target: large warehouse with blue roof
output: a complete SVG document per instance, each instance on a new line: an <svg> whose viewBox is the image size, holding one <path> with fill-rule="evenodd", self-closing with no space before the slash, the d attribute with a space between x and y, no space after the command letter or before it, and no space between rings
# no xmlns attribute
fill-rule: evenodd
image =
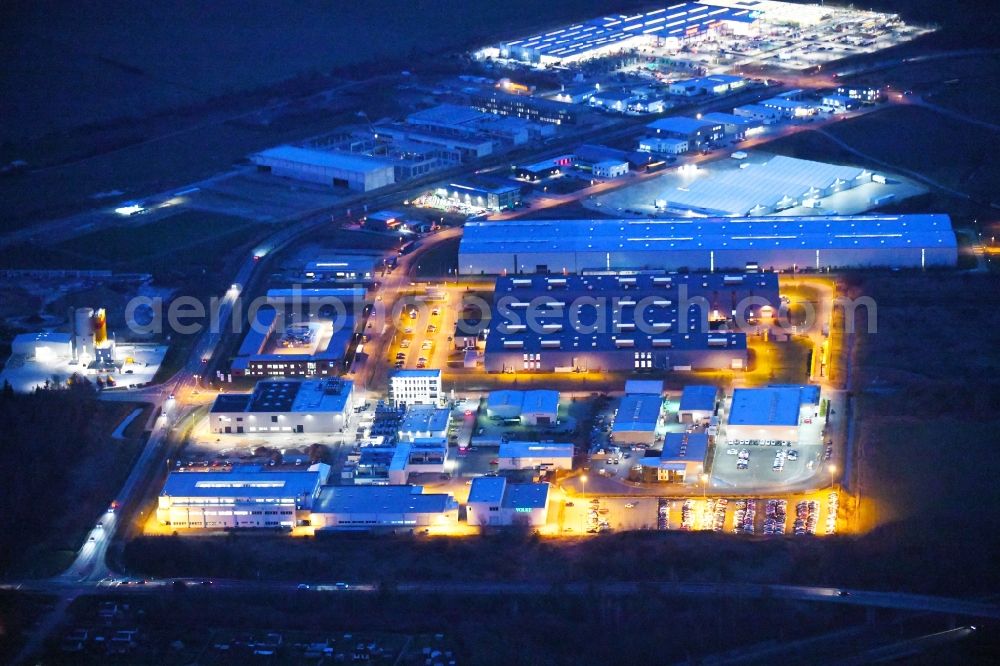
<svg viewBox="0 0 1000 666"><path fill-rule="evenodd" d="M957 243L948 214L883 215L872 214L852 216L781 216L730 218L515 220L475 222L466 224L459 251L459 272L465 275L643 269L742 270L749 264L773 270L881 267L907 267L954 266L957 262Z"/></svg>

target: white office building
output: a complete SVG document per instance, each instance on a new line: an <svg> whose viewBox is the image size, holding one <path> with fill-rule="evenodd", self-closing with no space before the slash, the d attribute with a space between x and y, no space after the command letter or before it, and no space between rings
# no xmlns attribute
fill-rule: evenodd
<svg viewBox="0 0 1000 666"><path fill-rule="evenodd" d="M220 434L265 434L298 433L330 434L344 431L354 405L352 381L336 378L319 380L307 380L287 379L258 381L252 393L219 393L208 415L212 432Z"/></svg>
<svg viewBox="0 0 1000 666"><path fill-rule="evenodd" d="M397 370L390 375L389 382L389 400L394 406L425 405L438 405L441 398L441 373L439 369L422 369L420 370Z"/></svg>
<svg viewBox="0 0 1000 666"><path fill-rule="evenodd" d="M206 471L201 468L174 471L169 474L158 498L157 519L162 525L187 529L279 528L290 529L298 525L308 524L313 503L321 487L328 479L330 467L319 462L306 468L269 467L254 465L235 466L227 469Z"/></svg>

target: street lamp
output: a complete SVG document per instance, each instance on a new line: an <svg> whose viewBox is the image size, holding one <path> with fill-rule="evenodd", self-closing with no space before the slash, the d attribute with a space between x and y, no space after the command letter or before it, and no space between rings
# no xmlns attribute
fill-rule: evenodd
<svg viewBox="0 0 1000 666"><path fill-rule="evenodd" d="M702 484L703 488L703 499L706 499L707 487L709 476L703 472L700 476L700 480Z"/></svg>
<svg viewBox="0 0 1000 666"><path fill-rule="evenodd" d="M586 483L588 479L587 475L585 474L580 477L582 485L582 494L584 500L586 497Z"/></svg>

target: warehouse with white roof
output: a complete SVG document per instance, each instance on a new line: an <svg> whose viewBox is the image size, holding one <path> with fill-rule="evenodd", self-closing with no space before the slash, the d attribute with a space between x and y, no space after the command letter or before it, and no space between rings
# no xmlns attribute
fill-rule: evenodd
<svg viewBox="0 0 1000 666"><path fill-rule="evenodd" d="M251 160L260 170L284 177L365 192L395 183L394 165L390 162L358 154L285 145L268 149L251 156Z"/></svg>
<svg viewBox="0 0 1000 666"><path fill-rule="evenodd" d="M867 214L853 216L788 216L727 218L527 220L504 220L466 223L459 250L459 272L464 275L579 272L590 270L679 269L718 271L732 269L745 270L749 263L764 269L789 270L794 267L820 269L834 268L955 266L957 262L957 243L948 214L919 214L905 215Z"/></svg>
<svg viewBox="0 0 1000 666"><path fill-rule="evenodd" d="M667 208L677 211L690 211L698 214L732 216L765 215L778 211L803 205L872 181L872 172L862 167L844 166L775 155L765 162L745 162L740 169L723 170L718 168L661 194Z"/></svg>

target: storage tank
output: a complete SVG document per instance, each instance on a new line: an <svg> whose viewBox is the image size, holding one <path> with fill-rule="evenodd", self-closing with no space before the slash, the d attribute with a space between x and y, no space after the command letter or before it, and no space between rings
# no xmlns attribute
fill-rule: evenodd
<svg viewBox="0 0 1000 666"><path fill-rule="evenodd" d="M74 353L78 359L86 355L93 357L94 350L93 339L92 319L94 315L94 309L87 307L75 309L73 321L74 349Z"/></svg>

